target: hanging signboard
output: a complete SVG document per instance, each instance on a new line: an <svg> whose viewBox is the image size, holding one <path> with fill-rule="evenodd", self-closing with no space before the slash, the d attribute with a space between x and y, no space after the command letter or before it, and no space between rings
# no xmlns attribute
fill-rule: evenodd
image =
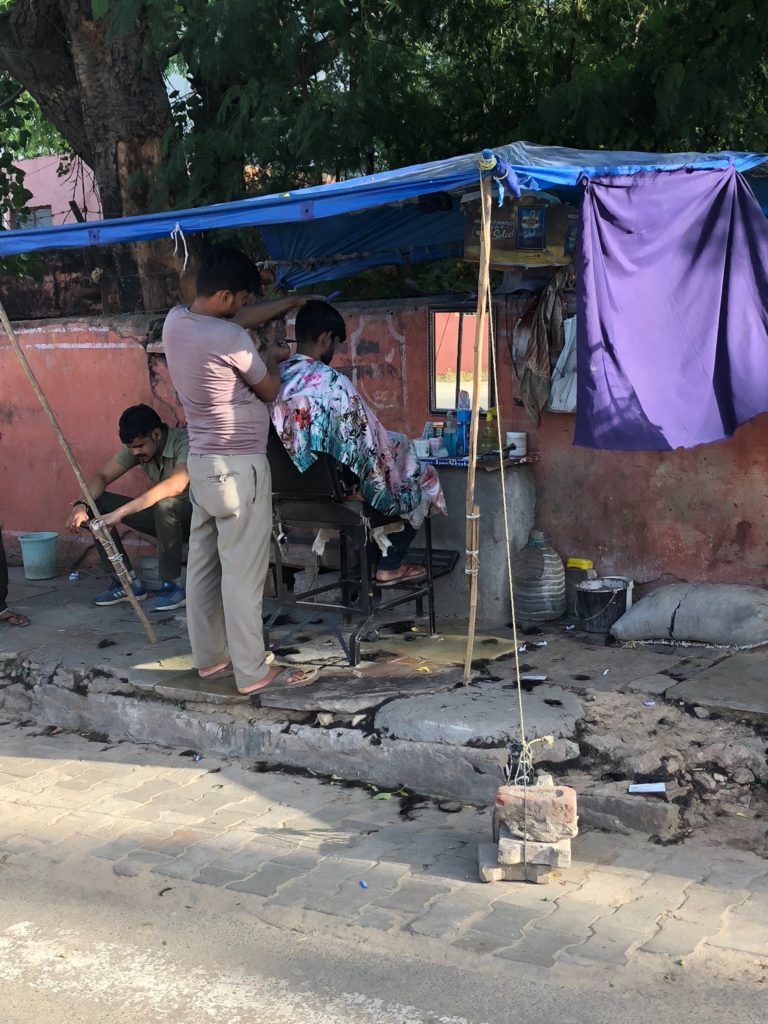
<svg viewBox="0 0 768 1024"><path fill-rule="evenodd" d="M526 195L519 199L493 208L491 227L491 266L498 270L513 267L560 266L568 264L574 258L579 217L577 208L549 200L542 196ZM462 205L466 218L464 245L464 259L475 262L479 260L480 238L480 202L473 200Z"/></svg>

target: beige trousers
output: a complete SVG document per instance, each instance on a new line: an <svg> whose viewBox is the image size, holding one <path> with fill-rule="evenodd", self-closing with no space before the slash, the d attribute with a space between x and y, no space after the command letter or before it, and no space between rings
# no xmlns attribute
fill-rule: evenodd
<svg viewBox="0 0 768 1024"><path fill-rule="evenodd" d="M270 468L265 455L190 455L188 461L192 510L186 585L188 628L195 667L209 667L231 656L237 686L241 688L262 678L267 674L262 621L262 595L269 565L272 522Z"/></svg>

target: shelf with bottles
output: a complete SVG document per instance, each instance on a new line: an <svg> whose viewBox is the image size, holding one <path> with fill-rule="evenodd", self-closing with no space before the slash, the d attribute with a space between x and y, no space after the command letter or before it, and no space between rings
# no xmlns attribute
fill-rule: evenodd
<svg viewBox="0 0 768 1024"><path fill-rule="evenodd" d="M430 465L463 469L467 469L470 461L468 457L431 457L419 459L419 461ZM498 471L500 466L499 451L479 454L476 459L475 466L489 472ZM534 463L539 461L540 457L539 452L530 452L523 456L515 458L505 455L501 463L505 468Z"/></svg>

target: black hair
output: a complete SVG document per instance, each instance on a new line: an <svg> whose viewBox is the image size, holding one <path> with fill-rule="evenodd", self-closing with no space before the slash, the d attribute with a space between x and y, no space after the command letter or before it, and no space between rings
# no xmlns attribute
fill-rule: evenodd
<svg viewBox="0 0 768 1024"><path fill-rule="evenodd" d="M315 343L321 334L329 332L342 343L346 338L346 332L344 320L336 308L323 300L309 300L298 311L295 323L295 335L298 343Z"/></svg>
<svg viewBox="0 0 768 1024"><path fill-rule="evenodd" d="M220 291L230 291L234 293L246 291L261 295L260 276L258 270L251 260L236 248L223 246L218 246L210 249L205 255L197 273L196 288L198 296L209 297Z"/></svg>
<svg viewBox="0 0 768 1024"><path fill-rule="evenodd" d="M140 438L148 437L155 429L164 427L165 425L155 410L144 403L127 408L121 415L119 421L119 436L122 443L128 445Z"/></svg>

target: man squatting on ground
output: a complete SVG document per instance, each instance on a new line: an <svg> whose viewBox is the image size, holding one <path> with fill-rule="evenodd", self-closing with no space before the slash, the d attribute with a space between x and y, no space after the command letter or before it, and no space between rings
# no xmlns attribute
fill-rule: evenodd
<svg viewBox="0 0 768 1024"><path fill-rule="evenodd" d="M258 270L242 253L228 247L210 251L198 271L195 301L189 306L176 306L167 316L163 330L163 343L171 378L185 412L190 444L188 467L193 508L187 568L187 619L194 663L202 679L234 674L237 691L248 695L264 688L285 671L285 685L307 684L318 674L268 665L263 641L262 596L269 565L272 524L271 477L266 454L270 418L267 403L275 399L280 386L279 363L291 353L286 343L272 343L264 350L262 359L246 329L269 321L304 303L302 298L248 304L252 295L261 291Z"/></svg>
<svg viewBox="0 0 768 1024"><path fill-rule="evenodd" d="M146 599L146 589L137 576L114 527L120 523L157 540L159 575L162 582L161 593L147 604L150 611L169 611L185 605L185 593L181 586L183 543L189 538L192 509L189 496L189 478L187 467L189 444L186 430L167 426L153 409L143 403L126 409L120 417L118 431L124 447L88 480L88 487L98 506L100 518L112 531L112 536L133 581L133 591L138 600ZM105 489L139 464L153 485L140 496L132 499ZM113 575L110 586L93 600L97 606L107 606L125 602L127 598L118 578ZM73 504L68 526L86 528L95 513L81 499ZM106 572L111 573L113 568L101 545L96 543L101 563Z"/></svg>

